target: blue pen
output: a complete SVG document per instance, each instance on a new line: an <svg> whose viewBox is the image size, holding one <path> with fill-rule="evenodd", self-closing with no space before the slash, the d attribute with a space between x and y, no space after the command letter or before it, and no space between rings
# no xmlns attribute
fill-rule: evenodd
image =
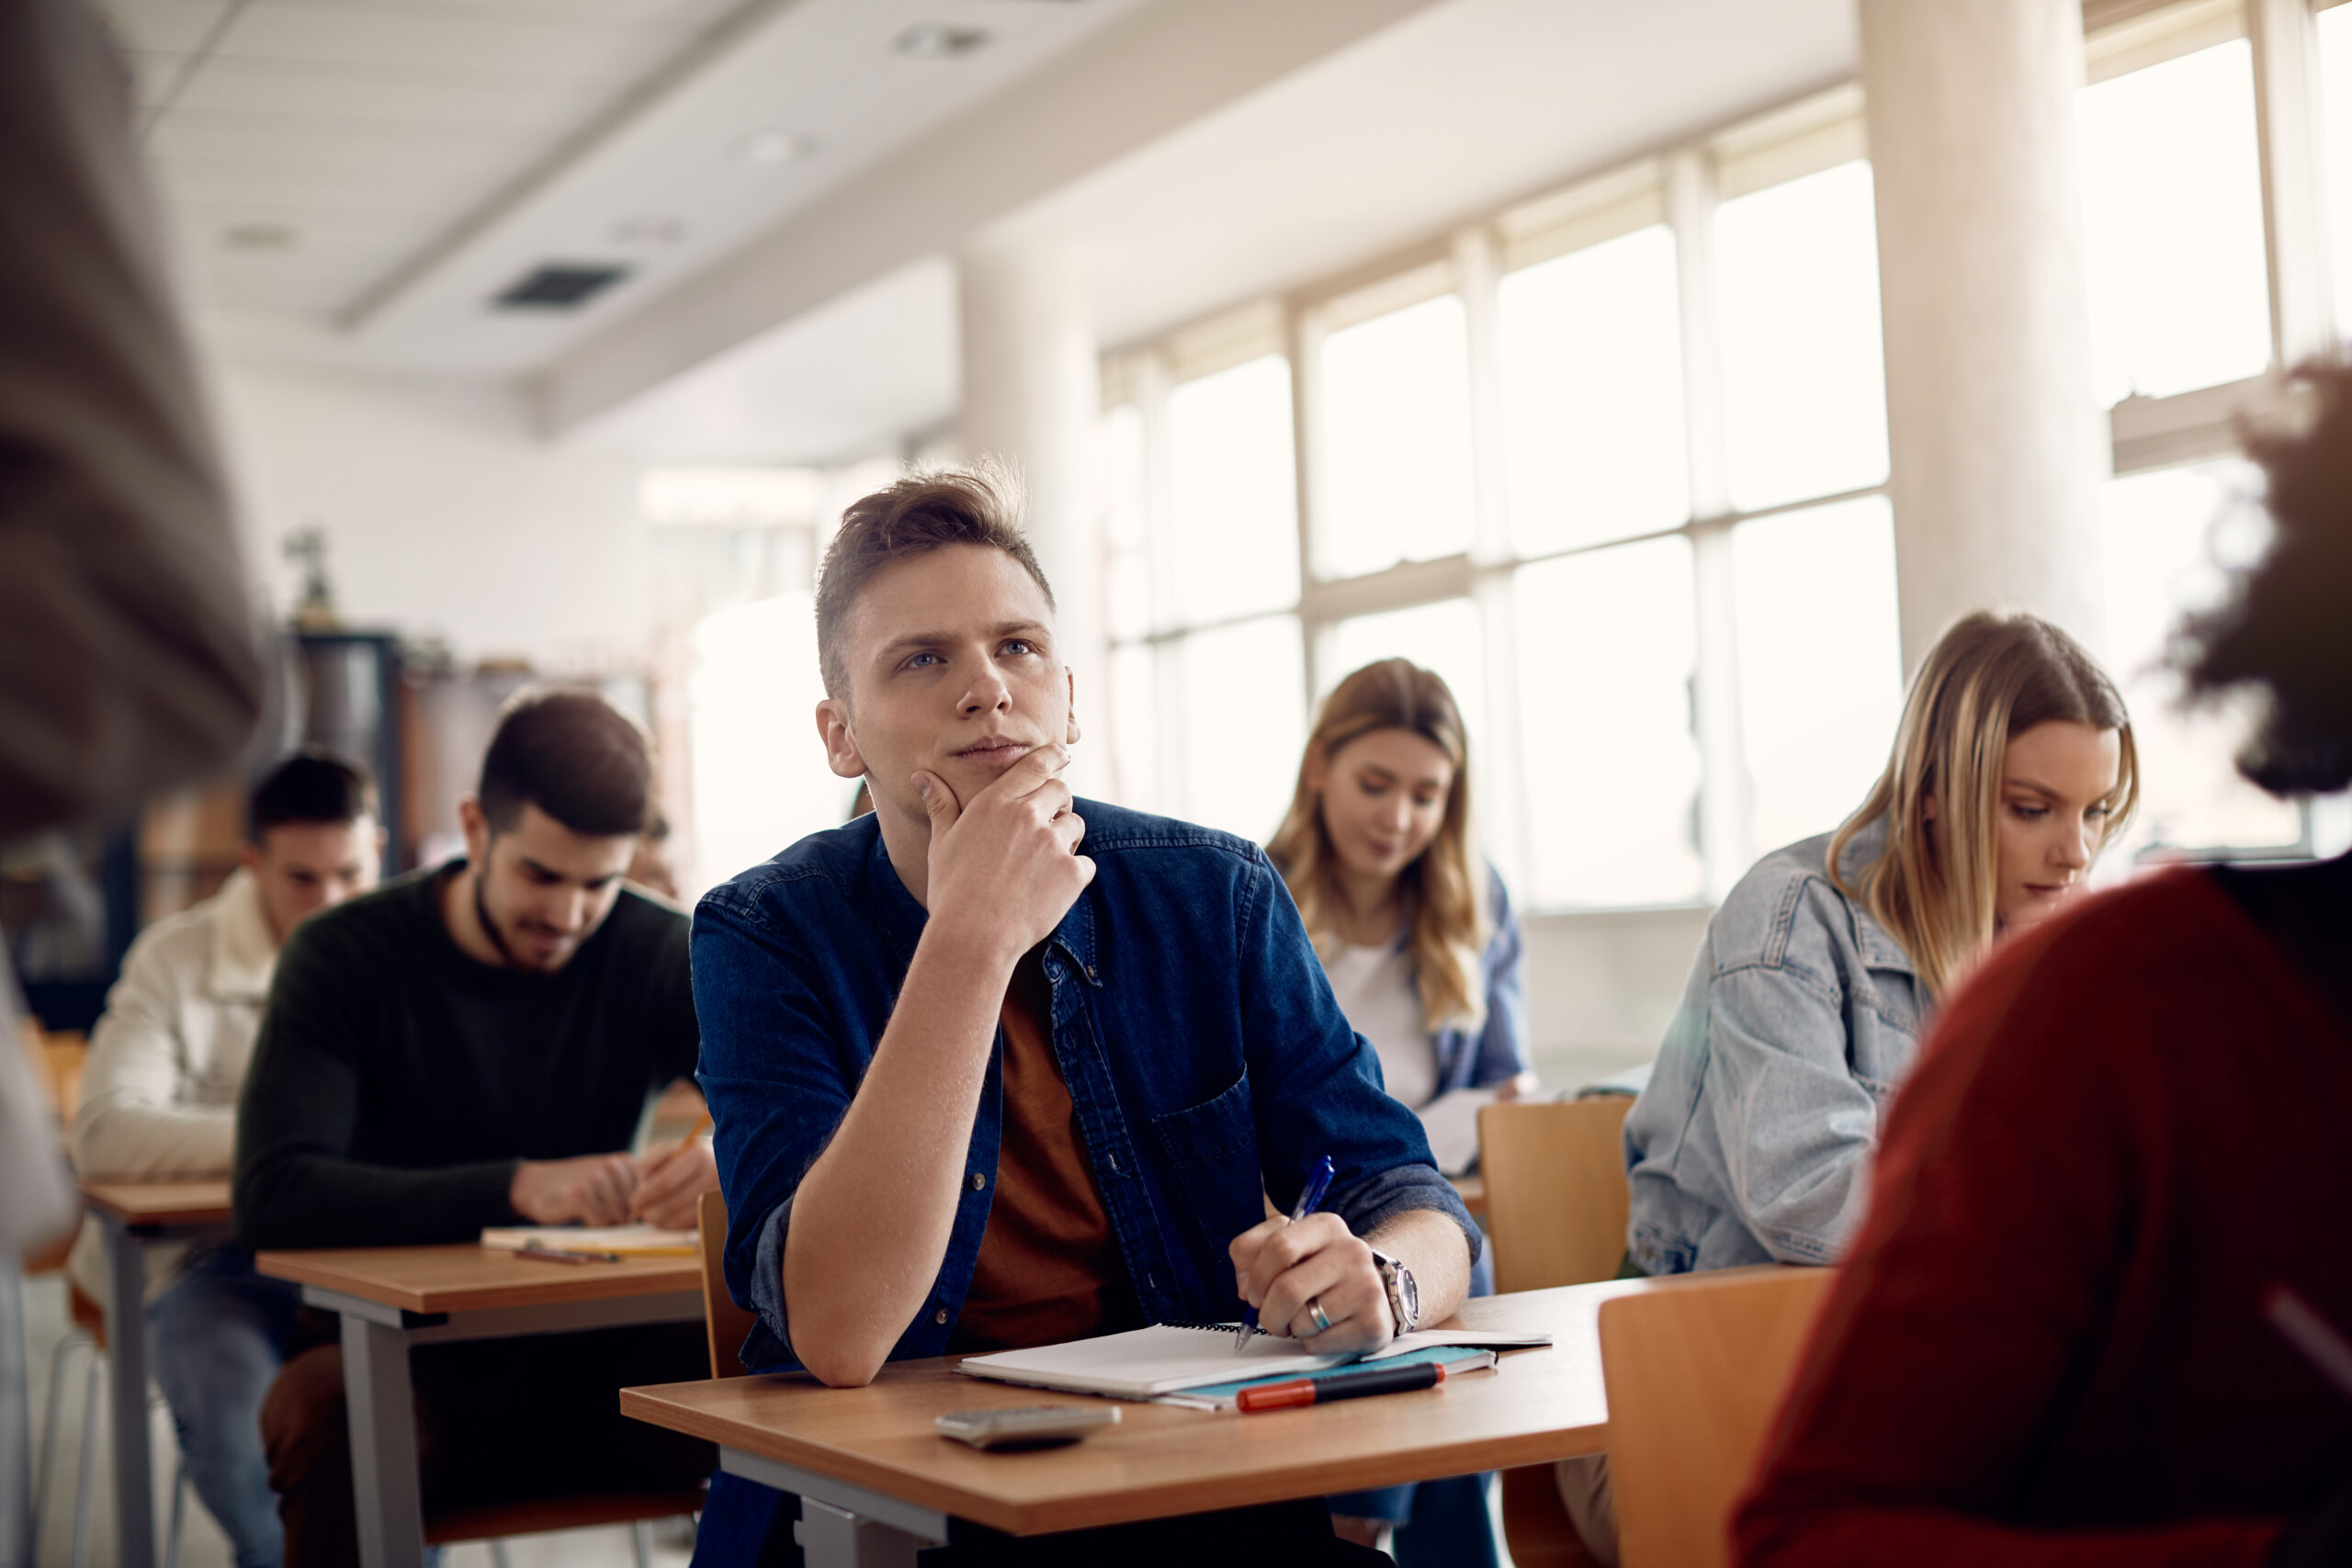
<svg viewBox="0 0 2352 1568"><path fill-rule="evenodd" d="M1317 1162L1290 1217L1289 1223L1295 1224L1318 1210L1335 1176L1335 1165L1328 1154ZM1237 1355L1241 1355L1259 1331L1259 1308L1248 1305L1242 1314L1240 1331L1237 1337Z"/></svg>

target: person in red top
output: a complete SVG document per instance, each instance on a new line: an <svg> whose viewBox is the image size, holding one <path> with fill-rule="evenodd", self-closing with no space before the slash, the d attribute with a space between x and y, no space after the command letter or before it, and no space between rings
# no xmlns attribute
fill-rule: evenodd
<svg viewBox="0 0 2352 1568"><path fill-rule="evenodd" d="M2346 1337L2352 1330L2352 857L2279 868L2175 871L2098 897L1999 950L1952 1000L1887 1122L1870 1214L1819 1320L1732 1533L1741 1563L1782 1564L2228 1565L2276 1568L2352 1562L2352 1399L2270 1321L2282 1287ZM2224 608L2186 627L2184 673L2200 694L2252 685L2267 697L2266 723L2240 763L2254 781L2280 794L2343 788L2352 773L2352 368L2306 371L2321 412L2306 434L2256 442L2277 528L2269 552Z"/></svg>

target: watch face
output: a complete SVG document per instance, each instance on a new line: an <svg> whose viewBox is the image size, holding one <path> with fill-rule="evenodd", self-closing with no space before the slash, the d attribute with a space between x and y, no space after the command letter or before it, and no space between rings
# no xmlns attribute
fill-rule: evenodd
<svg viewBox="0 0 2352 1568"><path fill-rule="evenodd" d="M1419 1306L1417 1283L1409 1269L1399 1264L1395 1274L1396 1290L1402 1304L1402 1321L1398 1326L1400 1332L1407 1331L1409 1325L1417 1325L1419 1314Z"/></svg>

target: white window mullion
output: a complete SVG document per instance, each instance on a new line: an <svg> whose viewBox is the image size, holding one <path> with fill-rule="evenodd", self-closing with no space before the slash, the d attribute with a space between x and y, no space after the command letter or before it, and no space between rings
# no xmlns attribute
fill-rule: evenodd
<svg viewBox="0 0 2352 1568"><path fill-rule="evenodd" d="M1491 230L1480 226L1457 234L1453 248L1454 283L1464 303L1474 476L1476 486L1476 526L1469 554L1474 581L1472 599L1478 610L1485 694L1480 752L1473 766L1473 807L1484 850L1510 886L1524 890L1529 886L1525 850L1529 805L1521 761L1515 624L1509 573L1499 569L1513 558L1509 512L1498 328L1499 252Z"/></svg>
<svg viewBox="0 0 2352 1568"><path fill-rule="evenodd" d="M2284 368L2327 348L2335 331L2330 285L2330 240L2324 162L2324 145L2316 21L2308 0L2247 0L2246 18L2253 47L2256 119L2269 272L2274 364Z"/></svg>
<svg viewBox="0 0 2352 1568"><path fill-rule="evenodd" d="M1746 771L1737 703L1737 660L1728 525L1694 528L1693 538L1698 654L1693 706L1702 766L1699 826L1708 898L1720 903L1751 861ZM1668 162L1668 207L1677 239L1692 512L1698 520L1723 518L1730 512L1726 431L1713 243L1717 199L1712 161L1702 149L1685 149Z"/></svg>
<svg viewBox="0 0 2352 1568"><path fill-rule="evenodd" d="M1290 352L1299 574L1303 598L1310 593L1318 578L1316 542L1319 508L1329 490L1324 481L1323 442L1320 437L1321 408L1320 345L1325 332L1314 310L1292 310L1285 315L1285 337ZM1301 699L1310 714L1323 675L1317 627L1303 613L1300 617L1306 689Z"/></svg>

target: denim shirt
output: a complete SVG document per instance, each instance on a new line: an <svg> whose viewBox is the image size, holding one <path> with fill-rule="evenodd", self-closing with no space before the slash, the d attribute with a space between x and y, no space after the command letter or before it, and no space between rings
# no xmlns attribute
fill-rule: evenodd
<svg viewBox="0 0 2352 1568"><path fill-rule="evenodd" d="M1450 1027L1435 1032L1436 1094L1497 1084L1528 1069L1521 961L1523 947L1521 931L1500 875L1487 868L1490 936L1481 957L1481 984L1487 1006L1486 1021L1477 1032Z"/></svg>
<svg viewBox="0 0 2352 1568"><path fill-rule="evenodd" d="M1634 1263L1654 1274L1771 1262L1833 1263L1860 1223L1883 1111L1913 1065L1929 1002L1907 953L1859 903L1838 891L1826 874L1827 834L1772 852L1750 870L1714 913L1651 1077L1623 1132L1632 1192L1628 1246ZM1884 849L1884 826L1877 823L1855 835L1840 863L1849 886Z"/></svg>
<svg viewBox="0 0 2352 1568"><path fill-rule="evenodd" d="M1460 1224L1474 1260L1480 1235L1453 1189L1436 1170L1416 1117L1384 1093L1374 1052L1344 1021L1283 884L1255 844L1207 829L1080 800L1096 876L1043 946L1054 1055L1071 1097L1076 1125L1136 1297L1148 1322L1228 1321L1240 1308L1227 1245L1264 1218L1261 1192L1288 1210L1317 1159L1329 1154L1338 1171L1327 1206L1361 1235L1410 1209L1440 1210ZM699 1077L714 1114L716 1156L730 1223L724 1261L730 1294L759 1314L742 1357L757 1371L797 1370L780 1272L795 1190L841 1122L880 1041L927 917L891 868L875 817L812 836L706 895L693 921L693 983L704 1034ZM978 1105L951 1236L931 1292L889 1353L892 1359L944 1354L970 1284L995 1188L1002 1106L1001 1030Z"/></svg>

